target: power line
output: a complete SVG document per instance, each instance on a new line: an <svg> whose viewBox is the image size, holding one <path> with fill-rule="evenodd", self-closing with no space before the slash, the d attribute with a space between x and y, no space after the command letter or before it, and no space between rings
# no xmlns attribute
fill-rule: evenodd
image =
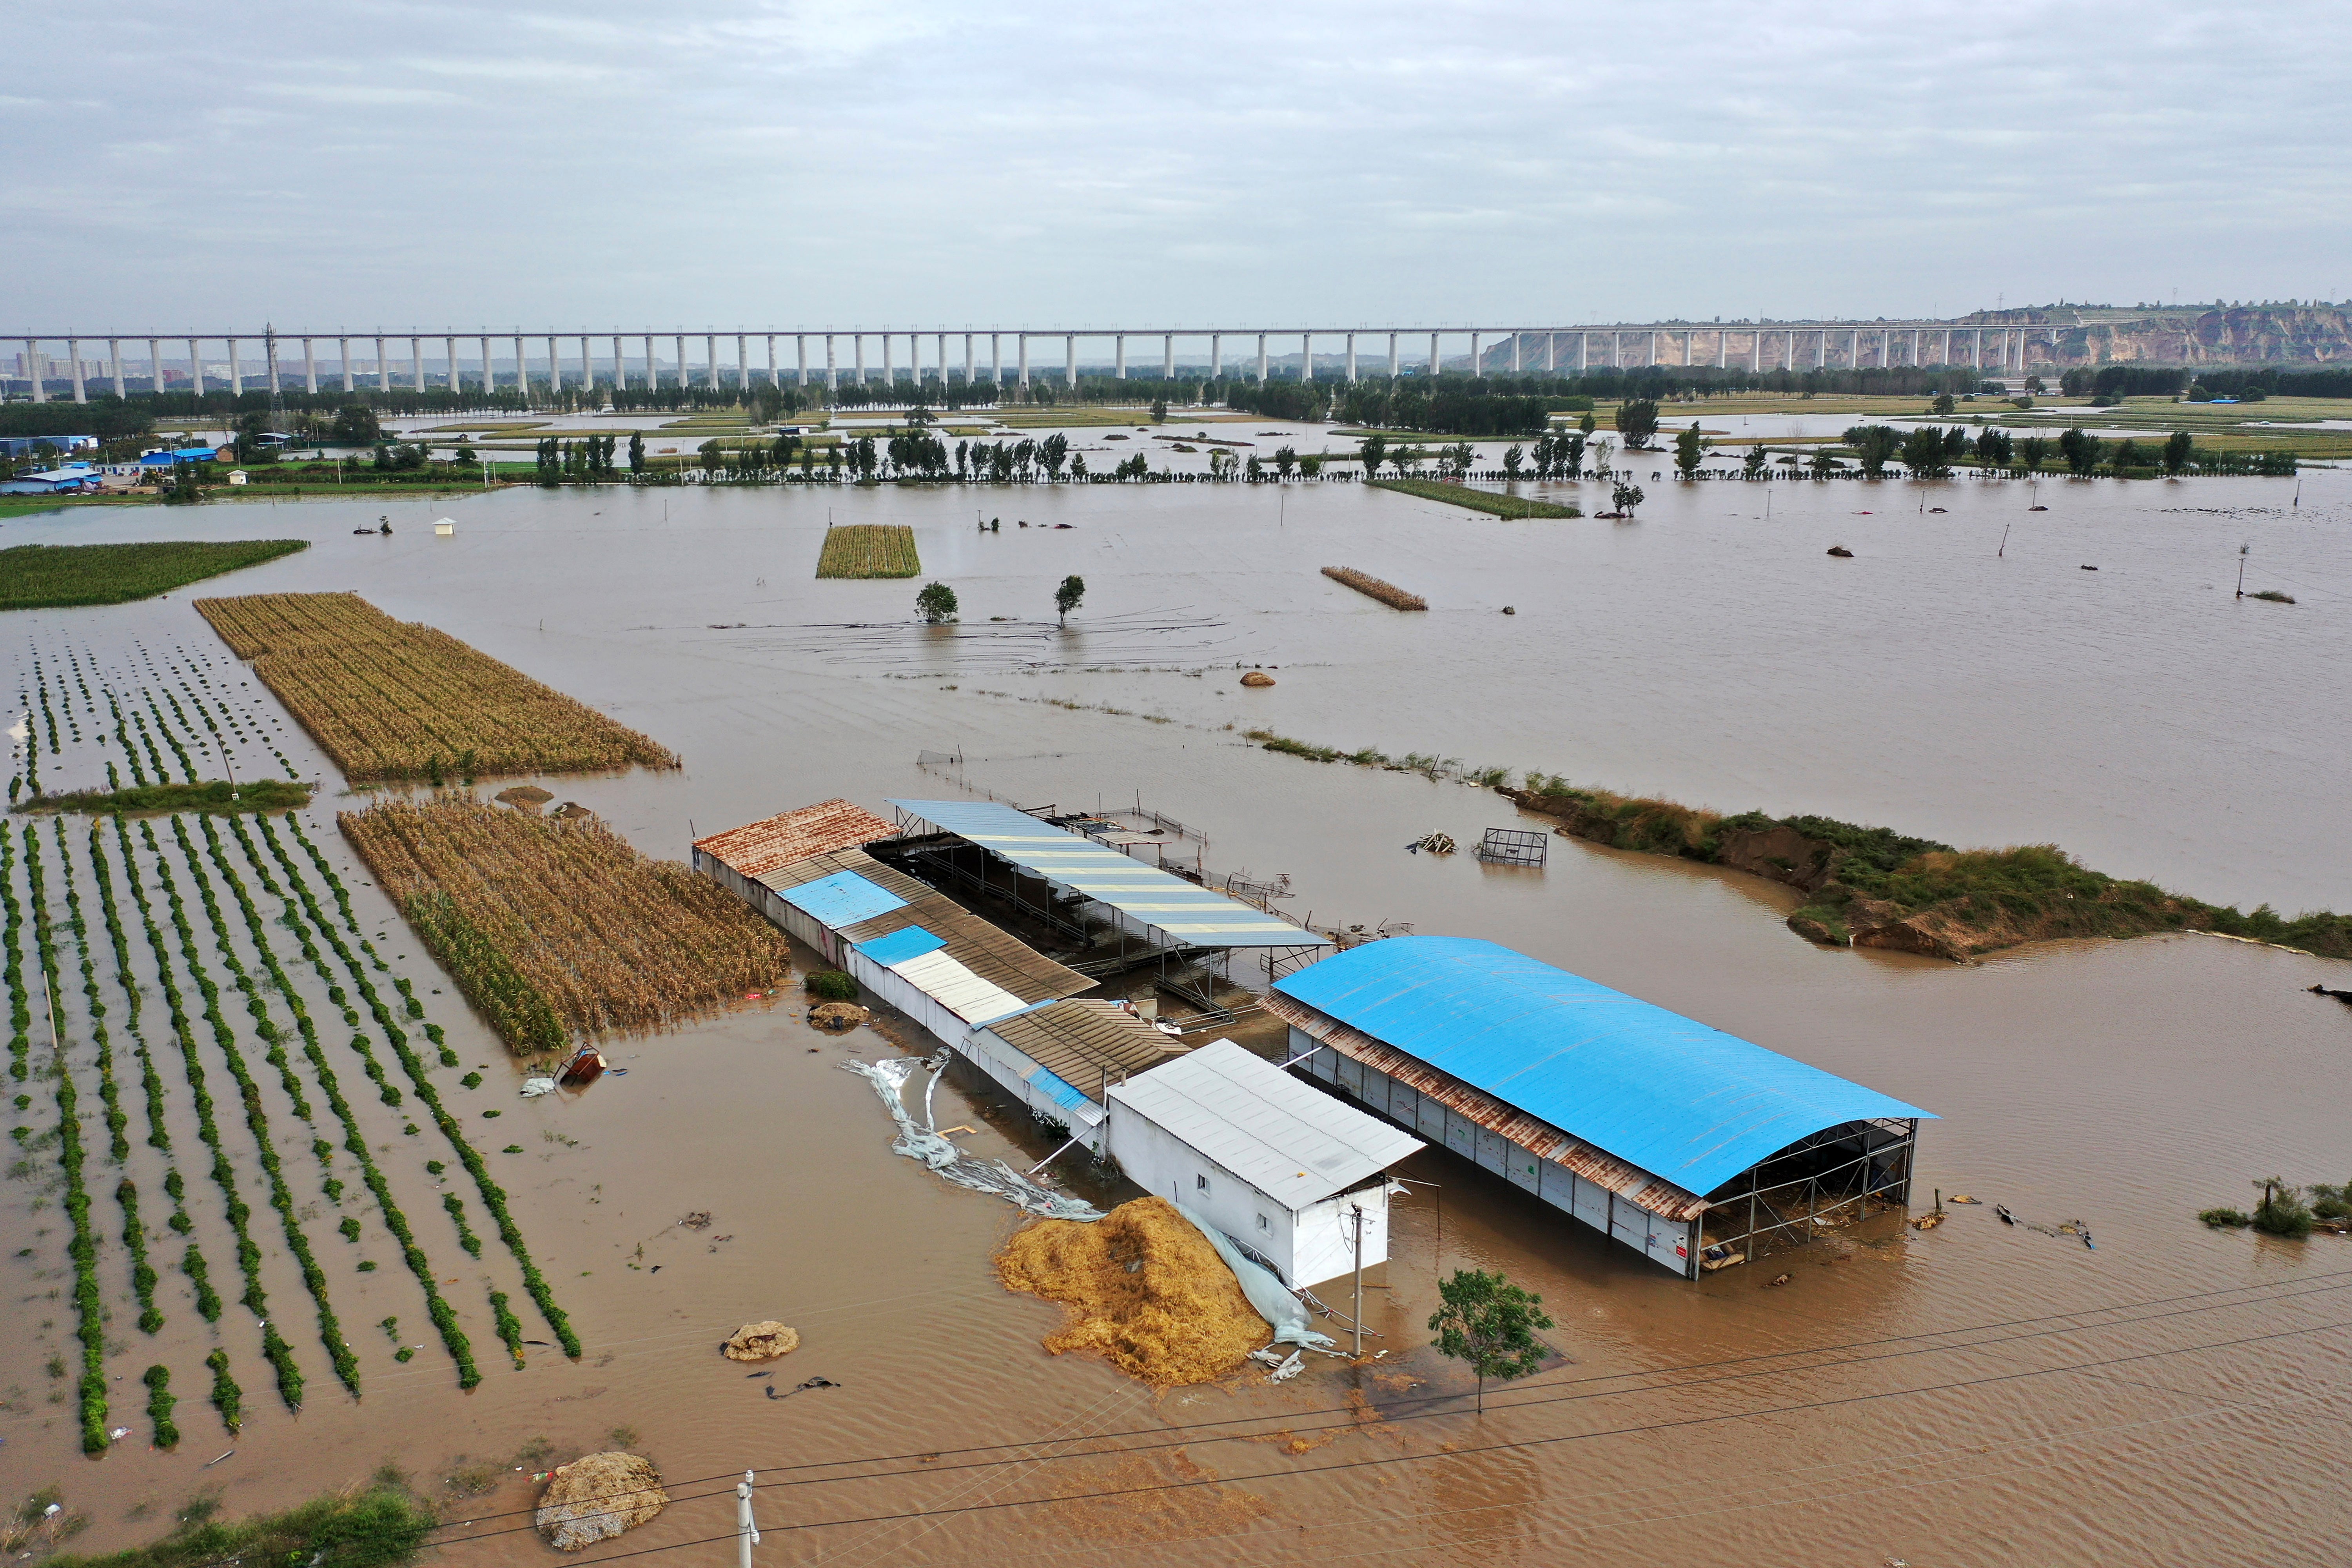
<svg viewBox="0 0 2352 1568"><path fill-rule="evenodd" d="M1670 1391L1768 1374L1771 1369L1724 1378L1696 1379L1651 1386L1533 1399L1510 1396L1538 1389L1580 1388L1590 1384L1703 1371L1895 1344L1913 1344L1922 1340L1946 1338L2095 1315L2131 1312L2141 1308L2172 1306L2181 1302L2205 1300L2216 1296L2269 1292L2243 1301L2223 1302L2168 1313L2150 1313L2109 1323L2093 1323L2029 1334L2004 1336L1897 1353L1907 1354L1985 1348L2056 1333L2090 1331L2197 1312L2268 1304L2340 1289L2352 1280L2352 1269L2258 1285L2232 1287L2059 1313L2045 1314L1961 1327L1736 1357L1612 1373L1595 1373L1551 1384L1530 1383L1498 1394L1498 1409L1508 1410L1583 1399ZM933 1475L976 1467L970 1465L938 1467L928 1463L940 1458L992 1453L1068 1442L1076 1439L1045 1436L1019 1441L957 1448L768 1467L761 1474L782 1475L796 1471L925 1461L925 1469L811 1478L802 1480L760 1482L761 1489L880 1479L899 1475ZM1082 1440L1102 1442L1137 1436L1168 1439L1171 1434L1208 1432L1229 1426L1271 1423L1284 1424L1281 1429L1293 1430L1300 1419L1329 1415L1358 1415L1356 1406L1341 1405L1149 1428L1135 1428L1098 1434ZM1405 1405L1448 1405L1465 1396L1457 1393L1422 1396L1392 1405L1381 1417L1383 1421L1420 1419L1445 1411L1409 1411ZM1848 1357L1790 1370L1802 1371L1898 1359L1897 1355ZM1139 1453L1173 1445L1170 1440L1102 1450L1103 1454ZM729 1471L723 1475L671 1483L684 1488L722 1479L732 1482L740 1472ZM535 1507L482 1515L466 1524L535 1512ZM1177 1441L1247 1441L1264 1434L1237 1434L1223 1438L1183 1438ZM1305 1428L1309 1431L1354 1428L1359 1423L1354 1420ZM673 1500L688 1502L715 1493ZM576 1501L596 1501L602 1498L583 1498ZM1080 1458L1092 1456L1065 1455L1051 1458Z"/></svg>
<svg viewBox="0 0 2352 1568"><path fill-rule="evenodd" d="M929 1468L919 1470L876 1471L852 1475L824 1477L811 1477L794 1480L758 1482L759 1489L821 1484L835 1484L850 1481L892 1479L913 1475L926 1476L948 1473L958 1470L992 1468L998 1465L1023 1463L1039 1464L1071 1458L1107 1458L1146 1453L1166 1448L1186 1447L1202 1439L1179 1437L1163 1437L1158 1441L1080 1453L1041 1454L1028 1456L1015 1456L994 1461L973 1461L963 1465ZM2183 1308L2177 1311L2149 1314L2114 1324L2095 1324L2041 1331L2032 1333L1975 1341L1949 1346L1927 1346L1913 1350L1898 1352L1887 1355L1854 1357L1840 1362L1830 1362L1794 1370L1811 1371L1834 1365L1868 1364L1915 1354L1990 1348L2056 1334L2094 1331L2098 1329L2116 1327L2211 1310L2223 1310L2241 1305L2267 1305L2279 1300L2293 1300L2304 1296L2325 1294L2347 1287L2336 1283L2283 1296L2264 1297L2256 1301L2237 1303L2221 1303L2201 1308ZM1739 1382L1754 1376L1769 1375L1770 1368L1764 1371L1747 1373L1680 1384L1635 1388L1559 1394L1544 1399L1526 1400L1498 1405L1498 1410L1506 1412L1562 1403L1578 1403L1593 1399L1668 1392L1689 1387L1708 1386L1717 1383ZM1423 1410L1413 1413L1381 1416L1381 1424L1392 1424L1398 1421L1427 1419L1453 1412L1440 1410ZM1330 1430L1357 1430L1362 1424L1357 1420L1303 1428L1308 1433ZM1129 1434L1103 1434L1093 1439L1041 1439L1037 1447L1084 1440L1102 1440ZM519 1532L535 1526L518 1526L464 1539L487 1539L496 1535ZM1266 1434L1236 1434L1229 1436L1206 1439L1211 1442L1251 1440ZM1455 1394L1440 1396L1421 1403L1429 1404L1457 1400L1462 1396ZM692 1501L723 1494L707 1493L675 1500ZM1276 1476L1315 1472L1309 1469L1301 1471L1272 1472L1267 1474ZM801 1467L786 1467L778 1468L814 1468L825 1467L818 1465ZM1279 1415L1251 1418L1258 1420L1281 1420ZM1296 1431L1296 1427L1286 1426L1278 1430ZM869 1522L861 1519L837 1522ZM915 1516L885 1516L886 1520ZM1205 1426L1231 1425L1233 1423L1212 1423ZM1791 1406L1795 1409L1812 1408L1809 1405ZM1563 1439L1539 1439L1531 1441L1547 1442ZM1649 1428L1625 1428L1629 1431L1642 1431ZM974 1449L959 1452L981 1452L988 1450ZM1881 1394L1853 1397L1885 1397ZM1600 1377L1583 1381L1606 1381ZM836 1461L836 1465L859 1461ZM595 1499L583 1499L580 1501L600 1500ZM2106 1364L2102 1363L2092 1363L2085 1365ZM1245 1477L1239 1479L1259 1479L1255 1477ZM513 1517L492 1515L488 1518ZM536 1510L525 1510L515 1512L529 1512ZM889 1462L885 1459L866 1462ZM1834 1404L1843 1401L1830 1401L1824 1403ZM1135 1489L1150 1490L1155 1489L1146 1488ZM1087 1494L1088 1495L1122 1495L1115 1494ZM1772 1412L1757 1412L1753 1414L1768 1414Z"/></svg>
<svg viewBox="0 0 2352 1568"><path fill-rule="evenodd" d="M771 1526L769 1531L801 1531L862 1524L877 1524L1192 1489L1203 1487L1270 1480L1535 1448L1614 1436L1633 1436L1854 1405L1911 1395L1958 1391L2186 1354L2224 1350L2352 1327L2349 1320L2306 1329L2287 1330L2234 1339L1920 1386L1742 1411L1684 1417L1589 1432L1506 1441L1428 1454L1381 1457L1280 1471L1198 1479L1056 1497L1012 1500ZM614 1554L595 1561L605 1562L740 1539L732 1533ZM226 1563L206 1563L194 1568L226 1568Z"/></svg>

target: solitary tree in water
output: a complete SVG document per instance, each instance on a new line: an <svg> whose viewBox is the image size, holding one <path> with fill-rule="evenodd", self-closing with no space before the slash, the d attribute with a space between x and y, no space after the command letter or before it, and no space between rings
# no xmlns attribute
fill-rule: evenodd
<svg viewBox="0 0 2352 1568"><path fill-rule="evenodd" d="M1066 623L1067 614L1079 605L1087 587L1081 575L1069 574L1062 582L1055 594L1055 601L1059 616Z"/></svg>
<svg viewBox="0 0 2352 1568"><path fill-rule="evenodd" d="M1658 405L1654 400L1632 400L1621 404L1614 415L1615 428L1623 436L1626 447L1632 449L1646 449L1658 427Z"/></svg>
<svg viewBox="0 0 2352 1568"><path fill-rule="evenodd" d="M916 606L925 622L935 624L954 618L959 609L957 597L952 588L943 583L934 581L919 592Z"/></svg>
<svg viewBox="0 0 2352 1568"><path fill-rule="evenodd" d="M1678 433L1675 439L1675 461L1678 471L1686 479L1695 473L1704 455L1706 443L1697 422L1694 421L1687 430Z"/></svg>
<svg viewBox="0 0 2352 1568"><path fill-rule="evenodd" d="M1458 1269L1450 1279L1439 1282L1441 1309L1428 1320L1428 1327L1439 1335L1432 1343L1448 1357L1469 1363L1478 1379L1478 1412L1483 1415L1483 1384L1488 1377L1506 1383L1538 1370L1545 1352L1535 1337L1536 1331L1553 1328L1553 1321L1540 1310L1541 1298L1509 1283L1504 1274Z"/></svg>
<svg viewBox="0 0 2352 1568"><path fill-rule="evenodd" d="M1613 508L1621 515L1631 518L1646 495L1639 486L1620 482L1614 486L1612 495Z"/></svg>

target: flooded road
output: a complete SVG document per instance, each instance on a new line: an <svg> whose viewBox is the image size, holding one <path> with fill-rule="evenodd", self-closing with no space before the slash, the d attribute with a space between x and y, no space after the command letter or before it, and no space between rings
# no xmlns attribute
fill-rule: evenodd
<svg viewBox="0 0 2352 1568"><path fill-rule="evenodd" d="M677 1507L603 1554L676 1545L656 1561L731 1562L732 1475L760 1468L761 1562L1379 1561L1886 1562L2328 1562L2339 1534L2352 1244L2206 1232L2193 1212L2249 1197L2248 1179L2345 1180L2341 1079L2352 1015L2303 987L2347 984L2343 965L2202 936L2038 948L1971 967L1809 946L1779 923L1793 895L1762 881L1557 838L1542 872L1403 854L1411 839L1517 822L1509 804L1454 782L1299 762L1247 746L1240 728L1546 772L1730 808L1824 812L1968 844L2045 841L2205 898L2293 908L2352 905L2352 858L2329 831L2347 756L2332 709L2352 595L2352 484L2336 472L2278 480L2052 484L2032 515L2020 484L1790 485L1763 486L1653 484L1639 521L1508 522L1357 487L511 492L437 503L236 507L9 521L0 543L303 534L313 549L194 592L345 588L462 637L682 752L684 774L541 780L667 858L696 835L825 796L953 795L959 777L1025 805L1135 798L1206 829L1210 868L1292 876L1294 916L1488 937L1930 1109L1917 1186L1986 1199L1924 1235L1884 1220L1689 1286L1442 1154L1418 1155L1370 1318L1400 1372L1319 1363L1296 1383L1150 1395L1100 1366L1041 1352L1056 1310L1002 1292L988 1264L1013 1215L888 1154L888 1124L844 1056L892 1050L878 1035L814 1036L784 998L614 1051L628 1076L534 1102L362 876L344 869L360 921L486 1085L451 1097L497 1166L519 1224L587 1348L506 1365L482 1298L512 1267L425 1236L486 1380L460 1394L406 1273L354 1270L323 1221L314 1227L366 1386L356 1405L332 1381L277 1232L256 1229L310 1392L299 1417L278 1402L236 1307L208 1330L166 1269L154 1339L132 1325L102 1139L91 1156L123 1442L91 1465L44 1363L75 1355L55 1199L21 1176L6 1195L18 1327L0 1341L0 1489L61 1482L94 1548L142 1538L202 1487L236 1511L281 1504L393 1465L454 1505L450 1563L530 1560L528 1475L622 1430L670 1477ZM1496 1266L1545 1297L1561 1361L1471 1415L1463 1376L1423 1348L1438 1271ZM181 595L137 606L7 616L12 674L78 656L127 676L139 650L235 668ZM916 582L815 583L824 513L915 524L926 571ZM778 1317L803 1337L773 1382L839 1382L777 1402L711 1348L740 1322ZM442 1224L392 1109L368 1106L369 1137L411 1216ZM975 1152L1042 1158L1024 1122L941 1088L941 1122L971 1121ZM216 1341L237 1355L248 1415L235 1457L203 1396L202 1354ZM151 1359L173 1365L184 1442L149 1453L137 1374ZM1428 596L1428 615L1399 616L1318 575L1351 564ZM2296 606L2233 600L2237 546L2246 542ZM910 625L913 589L935 576L960 593L957 626ZM1993 1201L2032 1221L2086 1220L2098 1247L1996 1223ZM306 829L347 868L331 776ZM324 764L291 724L266 731L305 775ZM69 742L44 786L104 782ZM1088 584L1066 632L1049 602L1066 573ZM1236 664L1275 668L1274 689L1241 689ZM397 1364L381 1315L425 1349ZM919 751L962 754L961 773L918 767ZM308 1133L279 1114L289 1173ZM389 510L393 539L350 534Z"/></svg>

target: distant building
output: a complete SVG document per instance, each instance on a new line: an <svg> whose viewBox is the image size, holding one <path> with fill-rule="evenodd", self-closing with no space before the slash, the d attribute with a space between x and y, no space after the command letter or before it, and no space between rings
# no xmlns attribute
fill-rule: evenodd
<svg viewBox="0 0 2352 1568"><path fill-rule="evenodd" d="M142 454L139 461L143 468L168 469L177 463L197 463L215 460L229 450L199 446L178 448L156 448Z"/></svg>
<svg viewBox="0 0 2352 1568"><path fill-rule="evenodd" d="M19 495L74 494L99 489L102 476L100 470L87 464L73 464L58 469L25 474L0 482L0 494Z"/></svg>
<svg viewBox="0 0 2352 1568"><path fill-rule="evenodd" d="M14 458L34 456L45 447L60 454L94 447L98 445L96 437L89 435L66 435L60 436L0 437L0 457Z"/></svg>

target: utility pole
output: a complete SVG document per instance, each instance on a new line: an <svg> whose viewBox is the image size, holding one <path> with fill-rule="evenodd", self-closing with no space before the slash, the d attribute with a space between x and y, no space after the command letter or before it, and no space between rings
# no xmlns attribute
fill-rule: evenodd
<svg viewBox="0 0 2352 1568"><path fill-rule="evenodd" d="M1350 1205L1354 1221L1354 1250L1353 1348L1355 1357L1360 1361L1362 1351L1362 1278L1364 1214L1360 1205Z"/></svg>
<svg viewBox="0 0 2352 1568"><path fill-rule="evenodd" d="M2235 597L2241 599L2244 596L2243 590L2243 574L2247 558L2250 553L2251 546L2250 542L2242 543L2239 558L2238 578Z"/></svg>
<svg viewBox="0 0 2352 1568"><path fill-rule="evenodd" d="M739 1547L739 1568L752 1568L752 1549L761 1540L753 1521L751 1498L754 1472L747 1469L743 1479L737 1485Z"/></svg>

